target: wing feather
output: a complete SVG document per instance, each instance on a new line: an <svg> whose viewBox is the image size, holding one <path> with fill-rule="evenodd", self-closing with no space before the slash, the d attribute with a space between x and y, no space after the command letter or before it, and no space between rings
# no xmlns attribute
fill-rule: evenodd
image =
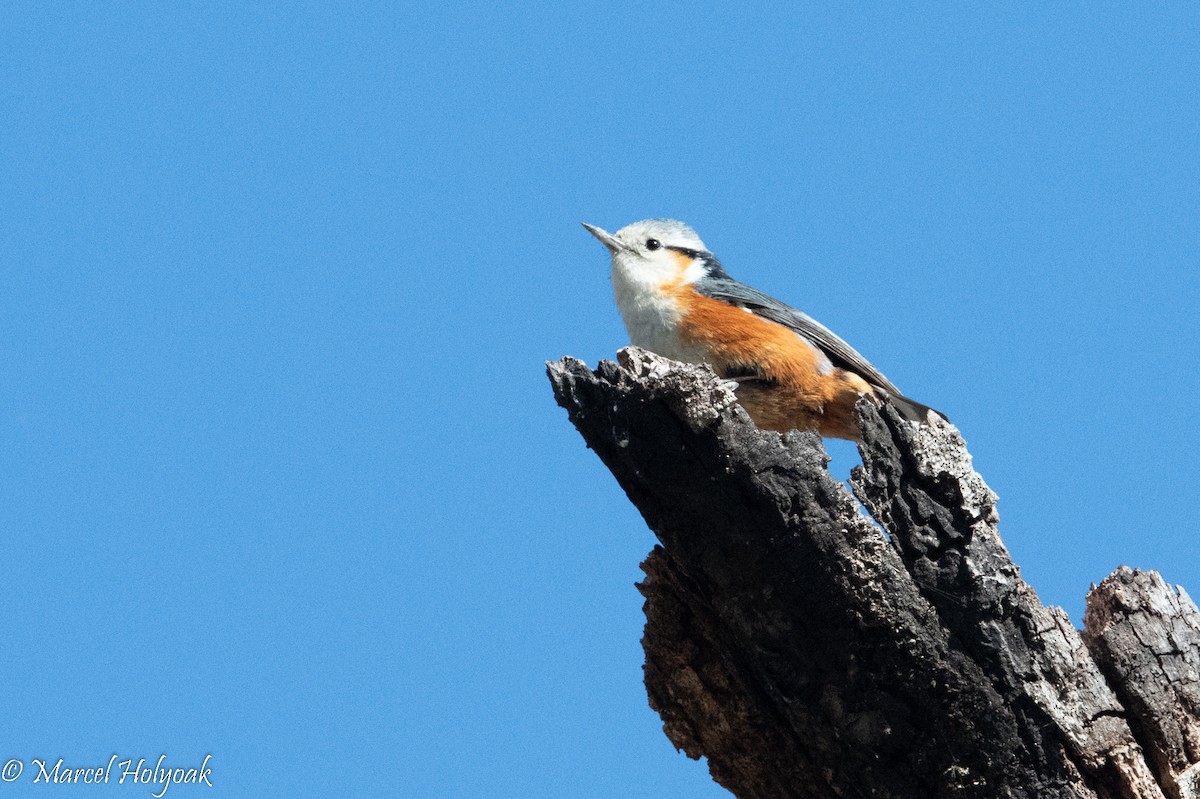
<svg viewBox="0 0 1200 799"><path fill-rule="evenodd" d="M701 294L748 310L765 319L787 327L823 352L834 366L856 373L869 382L893 394L902 396L899 390L876 368L852 347L826 327L802 312L746 285L727 277L710 277L699 281L694 286Z"/></svg>

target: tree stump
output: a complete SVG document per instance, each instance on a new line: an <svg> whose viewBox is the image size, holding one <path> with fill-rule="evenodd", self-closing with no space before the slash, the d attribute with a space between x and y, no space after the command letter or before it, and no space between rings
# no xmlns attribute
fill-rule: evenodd
<svg viewBox="0 0 1200 799"><path fill-rule="evenodd" d="M644 561L646 688L669 739L692 758L707 757L713 778L741 799L785 797L1200 797L1200 614L1185 592L1169 589L1157 574L1118 570L1090 593L1082 636L1059 608L1045 608L1012 561L997 532L996 498L973 468L963 440L950 423L922 427L905 421L887 403L860 402L862 464L852 475L854 494L827 472L828 457L817 434L759 431L736 401L733 387L705 366L685 365L631 346L593 370L571 357L547 365L556 398L661 541Z"/></svg>

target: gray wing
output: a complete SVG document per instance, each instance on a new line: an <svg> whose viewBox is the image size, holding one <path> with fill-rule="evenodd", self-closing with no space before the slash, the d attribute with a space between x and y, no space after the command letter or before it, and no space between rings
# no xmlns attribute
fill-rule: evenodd
<svg viewBox="0 0 1200 799"><path fill-rule="evenodd" d="M711 277L698 281L694 286L701 294L748 310L766 319L791 329L826 355L834 366L856 373L869 382L899 396L899 390L877 369L852 347L823 325L802 312L731 278Z"/></svg>

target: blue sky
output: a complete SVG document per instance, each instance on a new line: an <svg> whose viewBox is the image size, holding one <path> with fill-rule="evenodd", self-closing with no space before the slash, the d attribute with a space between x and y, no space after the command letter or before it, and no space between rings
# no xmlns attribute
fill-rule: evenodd
<svg viewBox="0 0 1200 799"><path fill-rule="evenodd" d="M641 687L641 600L633 586L654 537L552 400L542 363L569 353L595 363L627 342L612 300L605 252L577 223L615 228L649 215L688 220L735 276L805 310L840 333L913 397L943 410L961 429L985 478L999 494L1004 540L1041 597L1080 620L1084 591L1121 563L1152 569L1200 593L1192 507L1196 488L1200 142L1198 11L1186 6L1122 8L1115 5L756 7L659 5L183 3L9 4L0 36L0 255L0 423L6 714L0 757L101 765L114 753L191 765L211 752L214 790L175 786L168 795L529 797L726 796L700 765L673 751ZM140 787L65 786L61 794L142 795ZM0 794L34 795L29 771ZM834 468L846 472L854 452L838 443Z"/></svg>

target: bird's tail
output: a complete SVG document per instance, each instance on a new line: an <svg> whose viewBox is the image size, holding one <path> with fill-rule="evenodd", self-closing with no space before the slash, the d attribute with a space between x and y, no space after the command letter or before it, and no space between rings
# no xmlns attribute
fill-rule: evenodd
<svg viewBox="0 0 1200 799"><path fill-rule="evenodd" d="M926 424L931 424L936 420L949 421L946 416L937 410L908 398L900 394L877 389L879 393L888 398L902 417L910 421Z"/></svg>

